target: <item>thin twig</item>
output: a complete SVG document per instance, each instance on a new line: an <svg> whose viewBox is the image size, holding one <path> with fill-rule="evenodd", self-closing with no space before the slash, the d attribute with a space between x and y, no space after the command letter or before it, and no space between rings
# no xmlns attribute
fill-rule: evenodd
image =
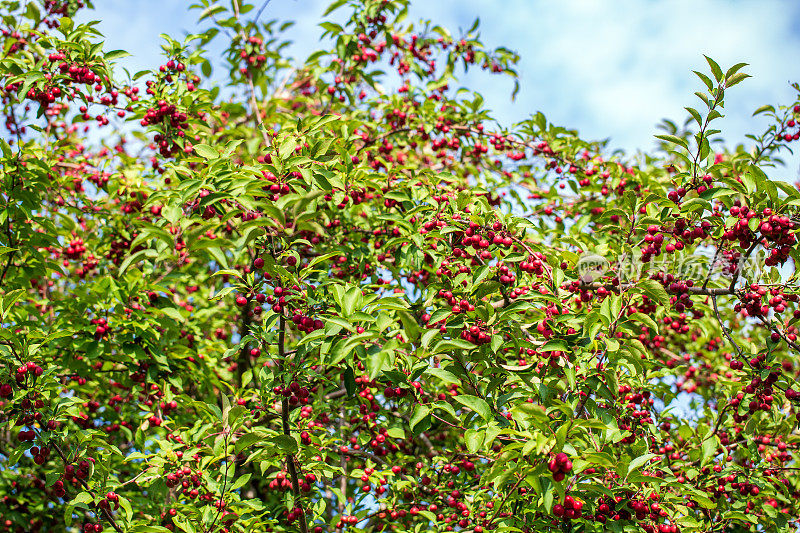
<svg viewBox="0 0 800 533"><path fill-rule="evenodd" d="M258 21L262 13L267 6L271 1L272 0L265 0L261 7L257 13L253 21L254 26Z"/></svg>
<svg viewBox="0 0 800 533"><path fill-rule="evenodd" d="M287 453L287 466L291 479L293 491L296 499L296 504L299 508L301 512L300 521L300 528L302 533L308 533L307 519L305 510L298 500L301 496L297 469L295 463L295 458L293 454ZM279 370L283 370L283 364L285 356L285 337L286 323L285 316L281 314L279 320L278 349L278 359ZM282 408L281 411L282 427L284 435L289 436L291 432L289 421L289 397L283 396L281 403Z"/></svg>
<svg viewBox="0 0 800 533"><path fill-rule="evenodd" d="M723 407L721 411L719 411L717 420L714 427L713 431L704 438L702 442L704 442L708 439L717 434L721 425L725 412L731 404L729 403Z"/></svg>
<svg viewBox="0 0 800 533"><path fill-rule="evenodd" d="M116 522L109 509L101 507L100 509L102 513L116 532L120 533L123 531ZM55 441L51 441L51 444L62 460L65 465L70 463L61 449ZM95 492L91 490L85 480L76 477L84 489L92 496L93 500L96 498Z"/></svg>
<svg viewBox="0 0 800 533"><path fill-rule="evenodd" d="M129 484L133 483L150 469L151 465L148 465L145 469L140 472L135 476L131 479L125 482L124 482L117 487L117 490L122 487L126 486Z"/></svg>
<svg viewBox="0 0 800 533"><path fill-rule="evenodd" d="M705 289L710 281L714 266L718 258L720 252L722 248L721 246L717 246L715 252L714 256L710 265L708 271L707 275L702 286L703 289Z"/></svg>
<svg viewBox="0 0 800 533"><path fill-rule="evenodd" d="M735 341L734 341L727 328L724 324L720 315L718 308L716 295L713 295L711 298L716 317L719 324L725 336L728 340L735 348L739 356L743 354L742 350Z"/></svg>
<svg viewBox="0 0 800 533"><path fill-rule="evenodd" d="M752 244L745 253L740 259L733 277L729 286L730 291L733 292L736 284L739 278L743 267L745 262L749 257L758 245L760 241L756 240Z"/></svg>
<svg viewBox="0 0 800 533"><path fill-rule="evenodd" d="M228 470L231 464L228 454L228 449L230 432L229 428L224 428L224 435L225 465L223 472L223 482L219 500L217 505L218 509L217 513L207 531L210 533L215 525L224 507L224 496L228 479Z"/></svg>
<svg viewBox="0 0 800 533"><path fill-rule="evenodd" d="M264 141L267 147L270 147L272 143L266 131L263 126L261 114L255 95L255 88L249 73L247 75L247 82L248 82L251 110L254 116L257 128L261 133Z"/></svg>
<svg viewBox="0 0 800 533"><path fill-rule="evenodd" d="M340 495L338 499L337 506L340 517L344 514L345 507L345 503L347 496L347 473L346 471L347 463L344 452L340 456L340 467L342 471L340 475L339 483ZM338 423L339 427L339 433L343 435L343 425L345 416L344 411L344 406L341 404L339 411L339 419ZM337 532L341 532L342 528L337 528ZM351 450L348 450L347 454L351 454Z"/></svg>

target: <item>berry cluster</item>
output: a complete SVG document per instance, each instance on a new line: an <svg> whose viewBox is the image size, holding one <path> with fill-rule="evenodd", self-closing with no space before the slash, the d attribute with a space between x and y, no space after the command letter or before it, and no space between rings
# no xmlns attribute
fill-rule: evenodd
<svg viewBox="0 0 800 533"><path fill-rule="evenodd" d="M487 326L481 321L479 320L471 326L464 326L464 329L460 332L460 337L465 340L479 346L491 342L491 332L486 331Z"/></svg>
<svg viewBox="0 0 800 533"><path fill-rule="evenodd" d="M275 386L273 389L273 393L277 396L282 396L288 398L290 405L299 405L297 404L306 405L311 401L309 388L300 385L297 381L292 381L289 386Z"/></svg>
<svg viewBox="0 0 800 533"><path fill-rule="evenodd" d="M730 404L734 409L734 419L738 422L742 422L758 411L762 411L769 412L775 399L773 387L780 377L780 372L773 370L767 374L766 379L762 379L760 375L753 376L750 381L734 398L730 400ZM766 357L763 353L752 358L749 362L750 366L755 369L761 368ZM746 405L748 411L740 415L737 411L740 405ZM749 396L753 398L745 404L745 399ZM739 361L738 366L743 364ZM731 366L733 369L733 362Z"/></svg>
<svg viewBox="0 0 800 533"><path fill-rule="evenodd" d="M570 520L580 518L582 515L582 511L584 503L581 501L572 497L571 495L567 494L564 498L563 504L555 504L552 511L555 516L562 517L566 520Z"/></svg>
<svg viewBox="0 0 800 533"><path fill-rule="evenodd" d="M63 251L63 255L68 258L73 260L81 258L86 251L85 243L82 238L77 238L72 240L69 244Z"/></svg>
<svg viewBox="0 0 800 533"><path fill-rule="evenodd" d="M161 132L155 135L154 140L157 145L160 154L164 157L172 157L183 149L177 142L176 138L183 138L185 134L184 130L189 127L187 114L178 110L177 106L168 103L164 100L160 100L155 107L148 108L141 122L142 127L152 125L160 128Z"/></svg>
<svg viewBox="0 0 800 533"><path fill-rule="evenodd" d="M246 64L239 69L241 74L247 75L248 71L255 71L261 69L266 62L265 49L263 41L260 37L252 36L248 37L238 55Z"/></svg>
<svg viewBox="0 0 800 533"><path fill-rule="evenodd" d="M548 469L553 475L553 480L557 482L563 481L566 474L569 474L572 469L573 465L567 454L563 452L560 452L548 462Z"/></svg>

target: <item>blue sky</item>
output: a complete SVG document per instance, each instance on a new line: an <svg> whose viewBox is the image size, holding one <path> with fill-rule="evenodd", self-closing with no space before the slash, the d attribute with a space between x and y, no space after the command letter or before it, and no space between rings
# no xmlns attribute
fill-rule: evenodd
<svg viewBox="0 0 800 533"><path fill-rule="evenodd" d="M459 28L468 28L477 16L481 19L481 37L488 46L503 45L520 53L521 89L515 103L510 100L512 82L480 74L468 79L471 88L481 91L495 117L506 125L541 110L554 123L579 130L587 139L611 138L611 145L628 151L653 148L656 125L663 117L679 121L685 118L684 106L703 107L693 93L701 87L692 70L708 71L702 53L716 59L724 69L738 61L751 64L744 70L753 76L732 89L726 97L725 118L719 122L728 143L745 142L744 134L764 129L765 119L751 118L752 111L764 103L791 103L794 91L788 82L800 79L800 2L772 0L745 1L699 0L412 0L410 20L428 18L457 33ZM189 11L187 0L95 0L97 8L90 18L99 19L109 49L124 49L134 54L126 63L133 71L160 64L160 33L179 34L199 30L195 11ZM329 0L272 0L261 17L294 20L298 23L289 35L296 42L291 51L299 58L318 47L318 21ZM797 178L800 158L786 154L788 167L772 174L793 183Z"/></svg>

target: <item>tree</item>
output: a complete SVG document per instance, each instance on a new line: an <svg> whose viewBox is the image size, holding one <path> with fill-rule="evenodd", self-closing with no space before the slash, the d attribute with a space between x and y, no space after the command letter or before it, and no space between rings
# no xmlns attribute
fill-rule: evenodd
<svg viewBox="0 0 800 533"><path fill-rule="evenodd" d="M206 30L181 40L164 37L164 64L132 76L114 64L126 53L107 50L94 24L74 21L82 0L2 1L2 105L6 124L0 170L0 458L0 531L228 532L307 531L793 531L800 525L795 451L800 444L798 374L798 188L770 177L782 151L798 139L798 103L756 110L770 118L769 128L734 149L724 148L714 127L729 89L747 77L742 63L724 71L710 58L697 95L701 103L682 126L666 121L658 152L627 156L548 122L542 112L506 128L493 121L479 93L457 87L461 71L478 68L516 79L513 51L481 45L476 25L459 37L438 26L403 23L409 0L336 0L321 24L324 48L297 64L284 57L286 23L262 20L266 3L200 1L195 7ZM212 41L226 50L221 64L208 50Z"/></svg>

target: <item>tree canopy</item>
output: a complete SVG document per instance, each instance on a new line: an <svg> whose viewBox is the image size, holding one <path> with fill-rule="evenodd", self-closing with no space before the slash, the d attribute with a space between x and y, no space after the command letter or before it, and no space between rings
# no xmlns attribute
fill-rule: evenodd
<svg viewBox="0 0 800 533"><path fill-rule="evenodd" d="M800 524L797 451L800 441L797 241L800 189L773 177L781 156L799 137L800 102L758 108L769 124L739 145L725 145L715 127L733 87L747 78L745 63L724 69L709 57L697 73L697 103L684 122L664 122L657 151L629 155L550 122L541 111L512 124L497 123L477 87L463 87L463 74L473 68L518 82L515 51L483 45L476 25L459 35L430 22L406 22L409 0L335 0L320 24L320 50L297 62L287 55L289 23L269 18L268 2L198 0L194 8L201 33L163 37L163 64L132 74L118 65L127 52L107 48L92 18L89 0L0 0L0 104L5 122L0 155L0 532L318 532L795 531Z"/></svg>

